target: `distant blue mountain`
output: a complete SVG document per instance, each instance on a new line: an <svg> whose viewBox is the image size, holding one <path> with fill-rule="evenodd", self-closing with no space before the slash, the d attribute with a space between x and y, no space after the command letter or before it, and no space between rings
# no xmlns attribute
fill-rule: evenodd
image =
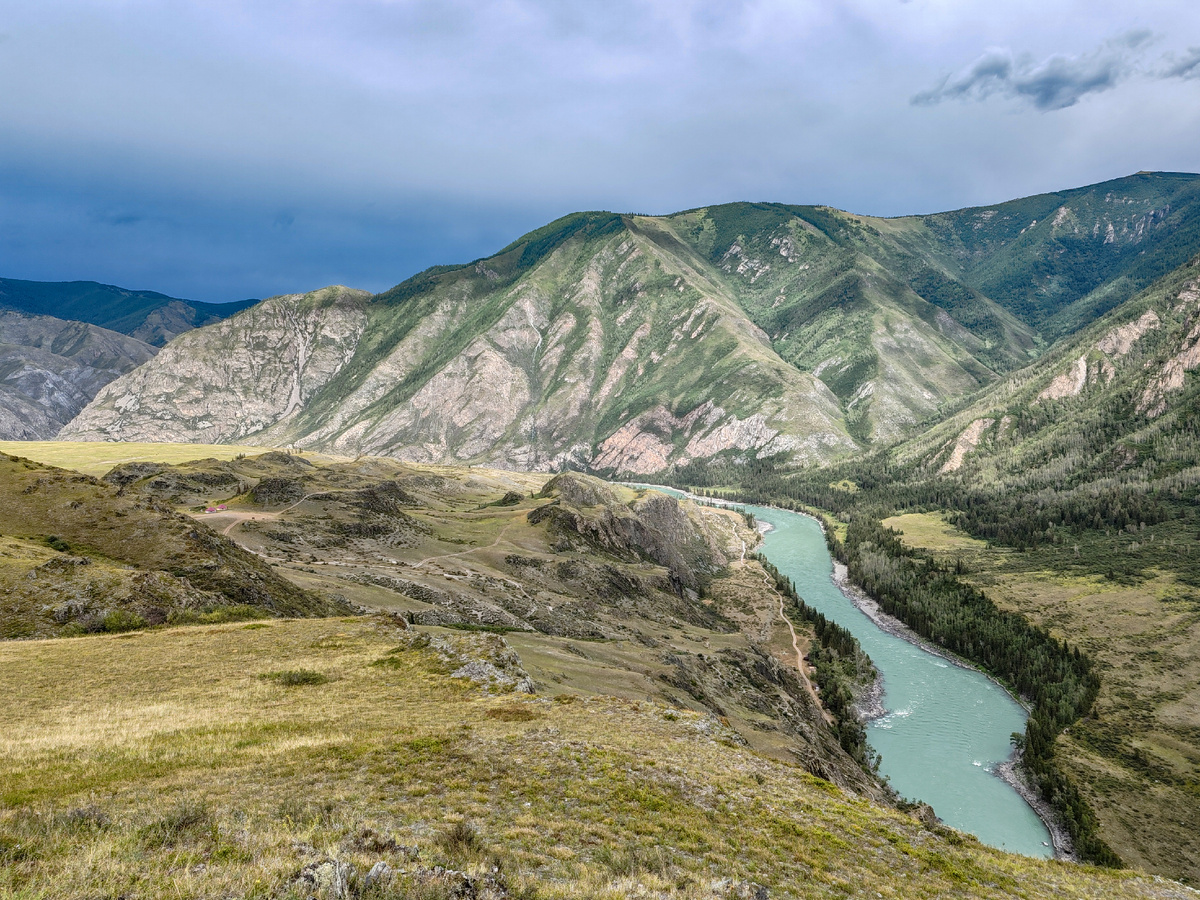
<svg viewBox="0 0 1200 900"><path fill-rule="evenodd" d="M174 298L157 292L132 290L90 281L42 282L0 278L0 307L33 315L49 315L60 319L81 321L131 336L159 348L181 333L225 318L258 302L252 299L227 303L208 303Z"/></svg>

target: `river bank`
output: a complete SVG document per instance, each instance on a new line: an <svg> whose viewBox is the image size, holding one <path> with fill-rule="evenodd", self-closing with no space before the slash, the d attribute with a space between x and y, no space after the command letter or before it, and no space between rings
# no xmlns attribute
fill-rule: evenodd
<svg viewBox="0 0 1200 900"><path fill-rule="evenodd" d="M897 793L926 801L947 824L988 838L991 845L1067 860L1075 860L1067 833L1054 813L1026 781L1009 740L1009 733L1023 730L1028 709L999 682L969 662L923 638L898 619L884 612L877 602L851 581L846 567L830 556L824 522L817 516L797 511L699 496L673 488L669 491L697 502L743 509L756 515L758 525L769 516L776 524L760 551L792 579L805 602L854 632L876 664L877 677L855 702L855 712L868 728L872 746L882 755L884 772ZM1020 716L1004 712L970 683L978 677ZM939 671L963 673L962 678L937 675ZM889 648L892 644L912 648L901 652ZM1023 815L1029 824L1019 825Z"/></svg>
<svg viewBox="0 0 1200 900"><path fill-rule="evenodd" d="M878 603L850 580L847 566L835 560L832 580L839 590L880 629L958 667L979 672L1007 692L1007 688L995 678L953 653L925 639L900 620L882 610ZM1055 859L1078 862L1069 833L1056 812L1029 782L1021 767L1021 755L1019 750L1014 749L1010 757L989 771L1015 790L1035 812L1050 834ZM880 688L879 713L867 719L879 718L887 712L882 703L881 675L877 682ZM1018 697L1008 692L1016 702L1028 711L1028 705Z"/></svg>

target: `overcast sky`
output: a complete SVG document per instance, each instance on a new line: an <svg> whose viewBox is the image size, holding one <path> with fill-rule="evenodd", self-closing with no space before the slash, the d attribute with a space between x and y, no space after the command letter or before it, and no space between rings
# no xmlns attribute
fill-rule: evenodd
<svg viewBox="0 0 1200 900"><path fill-rule="evenodd" d="M341 283L380 291L433 264L470 261L567 212L590 209L660 213L733 200L821 203L878 216L937 211L1092 183L1142 170L1200 171L1200 5L1193 0L1061 2L1057 0L850 0L841 3L782 0L552 2L548 0L304 0L236 3L219 0L0 0L0 276L47 280L90 279L208 301L256 297Z"/></svg>

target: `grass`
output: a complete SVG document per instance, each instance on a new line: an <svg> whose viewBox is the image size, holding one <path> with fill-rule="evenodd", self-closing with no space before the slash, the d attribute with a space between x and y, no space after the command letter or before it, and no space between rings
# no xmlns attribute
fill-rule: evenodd
<svg viewBox="0 0 1200 900"><path fill-rule="evenodd" d="M330 859L353 866L356 890L375 861L385 860L398 873L379 896L450 895L439 865L482 879L502 877L510 896L618 898L643 893L690 898L739 895L765 885L772 897L842 897L866 890L882 897L1101 897L1184 896L1163 882L1004 854L852 796L789 765L720 739L700 713L610 697L581 697L570 703L488 696L448 674L434 649L379 620L282 620L260 630L231 625L0 645L7 700L0 712L0 897L293 897L301 870ZM257 673L319 671L333 676L317 696L307 690L281 691ZM460 635L466 653L482 636ZM385 656L399 661L386 667L371 665Z"/></svg>
<svg viewBox="0 0 1200 900"><path fill-rule="evenodd" d="M979 551L986 548L986 542L975 539L946 522L942 516L932 513L914 513L895 516L883 520L884 526L903 532L905 544L938 552Z"/></svg>
<svg viewBox="0 0 1200 900"><path fill-rule="evenodd" d="M98 477L120 464L141 461L175 464L206 458L233 460L240 454L250 455L281 449L267 447L181 443L37 441L0 441L0 452L30 459L49 465L68 468ZM306 453L305 458L311 460L336 458L317 454Z"/></svg>
<svg viewBox="0 0 1200 900"><path fill-rule="evenodd" d="M949 560L963 560L966 576L1003 608L1016 610L1099 661L1102 687L1093 715L1074 725L1059 739L1057 755L1084 792L1100 820L1105 840L1128 862L1177 872L1195 884L1200 878L1200 706L1200 596L1169 572L1149 568L1129 577L1111 578L1091 570L1117 556L1108 545L1114 540L1101 534L1072 537L1064 546L1021 553L989 546L956 531L937 514L909 514L884 521L904 532L904 541ZM1166 525L1139 532L1136 538L1149 546L1177 538Z"/></svg>

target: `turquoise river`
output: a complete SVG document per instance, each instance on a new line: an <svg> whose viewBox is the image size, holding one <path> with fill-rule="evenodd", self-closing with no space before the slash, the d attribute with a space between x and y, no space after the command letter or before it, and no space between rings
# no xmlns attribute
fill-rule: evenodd
<svg viewBox="0 0 1200 900"><path fill-rule="evenodd" d="M869 743L881 756L880 771L902 797L928 802L945 823L972 834L988 845L1031 856L1051 857L1049 831L1023 798L993 771L1011 752L1010 735L1024 730L1026 713L1005 690L978 671L954 664L878 627L839 590L832 580L833 564L819 523L810 517L774 508L746 506L757 519L772 526L759 549L792 582L805 602L852 632L882 675L886 714L866 725Z"/></svg>

